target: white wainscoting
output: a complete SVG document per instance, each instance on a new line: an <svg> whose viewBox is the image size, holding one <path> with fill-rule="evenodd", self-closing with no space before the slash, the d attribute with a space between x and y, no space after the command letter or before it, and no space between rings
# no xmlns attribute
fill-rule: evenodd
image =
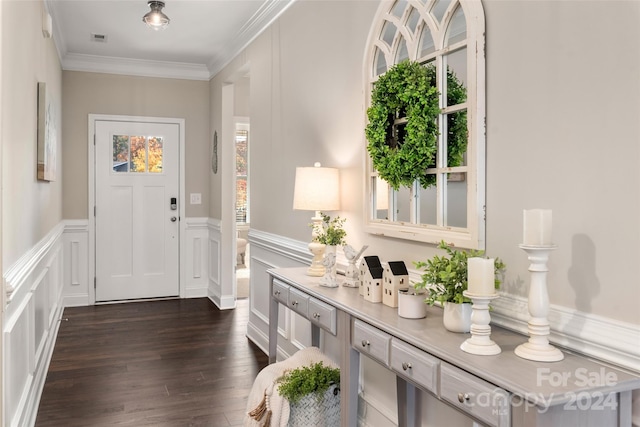
<svg viewBox="0 0 640 427"><path fill-rule="evenodd" d="M279 267L299 267L310 264L311 256L306 243L252 229L248 233L248 239L251 246L250 257L250 314L247 331L247 336L266 353L268 352L268 340L269 302L270 298L268 269ZM285 308L279 311L279 321L278 330L280 335L278 349L278 359L283 359L291 355L301 348L310 345L310 323L305 319Z"/></svg>
<svg viewBox="0 0 640 427"><path fill-rule="evenodd" d="M222 308L221 273L221 220L209 219L208 224L208 236L207 253L208 257L207 274L208 285L207 290L207 295L212 302L219 308Z"/></svg>
<svg viewBox="0 0 640 427"><path fill-rule="evenodd" d="M185 281L185 287L184 298L199 298L208 296L208 259L209 229L208 218L186 218L185 223L186 241L184 270L186 270L183 276Z"/></svg>
<svg viewBox="0 0 640 427"><path fill-rule="evenodd" d="M64 224L63 243L64 247L63 251L64 265L63 307L87 306L91 304L90 293L90 286L93 286L93 282L89 277L89 220L65 220Z"/></svg>
<svg viewBox="0 0 640 427"><path fill-rule="evenodd" d="M10 267L3 276L5 287L8 292L7 304L4 310L3 350L4 394L4 427L32 426L35 422L39 401L56 338L63 307L63 236L65 224L61 223L55 227L39 242Z"/></svg>

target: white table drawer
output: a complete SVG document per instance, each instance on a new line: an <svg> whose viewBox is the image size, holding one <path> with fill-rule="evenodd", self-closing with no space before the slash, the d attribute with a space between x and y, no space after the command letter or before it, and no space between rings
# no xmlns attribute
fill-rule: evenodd
<svg viewBox="0 0 640 427"><path fill-rule="evenodd" d="M510 425L510 410L508 393L502 389L442 361L441 366L440 397L475 418L491 426L501 427Z"/></svg>
<svg viewBox="0 0 640 427"><path fill-rule="evenodd" d="M288 307L296 312L306 318L308 317L308 305L310 297L306 294L301 292L293 287L289 289L288 303Z"/></svg>
<svg viewBox="0 0 640 427"><path fill-rule="evenodd" d="M359 320L354 320L353 326L352 345L356 350L377 360L387 366L389 365L389 352L391 336L384 332Z"/></svg>
<svg viewBox="0 0 640 427"><path fill-rule="evenodd" d="M425 390L430 391L437 394L437 386L439 359L421 351L410 345L398 339L392 338L391 345L391 368L399 375L406 378Z"/></svg>
<svg viewBox="0 0 640 427"><path fill-rule="evenodd" d="M288 305L288 298L290 286L283 283L279 281L274 279L273 282L272 291L273 295L271 295L281 303Z"/></svg>
<svg viewBox="0 0 640 427"><path fill-rule="evenodd" d="M329 305L312 297L309 300L309 306L308 311L310 321L334 335L337 333L337 312L336 308Z"/></svg>

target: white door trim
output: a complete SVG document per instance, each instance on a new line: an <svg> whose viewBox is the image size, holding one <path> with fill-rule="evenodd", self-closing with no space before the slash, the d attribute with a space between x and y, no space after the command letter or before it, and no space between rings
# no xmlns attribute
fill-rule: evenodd
<svg viewBox="0 0 640 427"><path fill-rule="evenodd" d="M180 220L179 229L179 298L185 298L185 277L186 271L184 263L186 226L185 199L185 119L136 116L89 114L88 127L88 194L89 246L89 304L95 304L95 279L96 275L95 254L95 232L96 234L94 213L95 201L95 121L145 122L150 122L170 124L177 124L179 128L179 213Z"/></svg>

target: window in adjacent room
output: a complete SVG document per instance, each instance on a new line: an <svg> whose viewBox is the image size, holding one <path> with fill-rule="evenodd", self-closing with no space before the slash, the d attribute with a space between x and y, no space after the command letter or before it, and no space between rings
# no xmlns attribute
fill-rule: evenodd
<svg viewBox="0 0 640 427"><path fill-rule="evenodd" d="M249 170L248 155L249 133L248 129L237 129L235 136L236 158L236 222L244 224L249 222L249 189L248 182Z"/></svg>

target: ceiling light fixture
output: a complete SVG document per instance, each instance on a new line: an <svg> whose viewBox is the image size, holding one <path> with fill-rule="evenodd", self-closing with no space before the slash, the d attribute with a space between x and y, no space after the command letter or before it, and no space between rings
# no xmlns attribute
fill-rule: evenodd
<svg viewBox="0 0 640 427"><path fill-rule="evenodd" d="M162 12L162 8L166 5L163 1L158 1L152 0L147 2L149 7L150 7L151 11L144 15L142 20L151 28L157 31L165 29L169 25L170 19Z"/></svg>

